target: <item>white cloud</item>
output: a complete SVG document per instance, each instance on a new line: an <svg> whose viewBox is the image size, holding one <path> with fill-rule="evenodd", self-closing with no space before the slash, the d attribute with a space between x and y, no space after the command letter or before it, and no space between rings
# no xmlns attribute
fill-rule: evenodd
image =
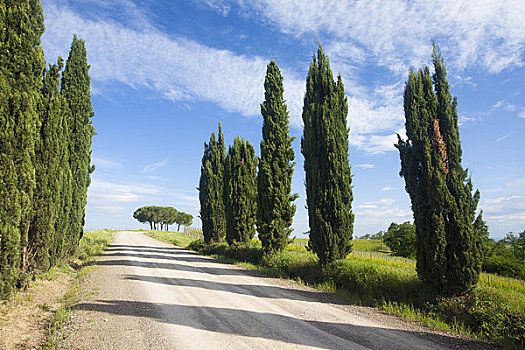
<svg viewBox="0 0 525 350"><path fill-rule="evenodd" d="M496 143L498 143L502 141L508 137L512 134L512 133L512 132L505 135L498 138L495 142Z"/></svg>
<svg viewBox="0 0 525 350"><path fill-rule="evenodd" d="M478 208L484 211L483 218L488 222L489 230L495 237L502 237L507 233L511 231L522 230L525 228L525 178L521 178L507 183L501 187L493 190L482 191L482 197L484 193L488 196L484 198L483 196ZM496 196L491 197L492 194Z"/></svg>
<svg viewBox="0 0 525 350"><path fill-rule="evenodd" d="M386 192L384 191L389 191L394 190L394 187L388 186L386 186L382 188L381 191Z"/></svg>
<svg viewBox="0 0 525 350"><path fill-rule="evenodd" d="M355 2L319 0L303 1L263 0L238 0L244 11L254 17L261 17L262 21L276 27L284 33L297 36L326 34L335 37L329 41L348 43L367 53L366 58L375 60L378 64L387 67L393 71L405 73L408 66L419 66L428 60L430 44L430 39L434 38L441 46L446 56L446 52L454 52L454 57L448 60L453 66L462 69L468 66L480 64L490 72L496 73L508 67L521 66L525 40L525 2L520 0L508 1L481 0L477 1L420 1L408 2L403 0L383 1L359 1ZM364 59L357 54L354 63L358 63Z"/></svg>
<svg viewBox="0 0 525 350"><path fill-rule="evenodd" d="M518 115L519 118L525 118L525 109L523 109Z"/></svg>
<svg viewBox="0 0 525 350"><path fill-rule="evenodd" d="M361 226L376 226L382 223L386 228L392 221L401 222L412 220L412 211L408 208L402 208L397 201L389 198L385 198L377 201L364 202L355 206L354 214L355 214L356 225Z"/></svg>
<svg viewBox="0 0 525 350"><path fill-rule="evenodd" d="M211 8L219 14L224 17L228 16L231 10L231 5L229 5L227 0L193 0L194 2L199 3L203 5L209 6Z"/></svg>
<svg viewBox="0 0 525 350"><path fill-rule="evenodd" d="M179 191L177 192L171 192L169 195L172 203L176 206L181 206L199 210L200 206L198 192L196 191Z"/></svg>
<svg viewBox="0 0 525 350"><path fill-rule="evenodd" d="M358 164L354 166L367 169L371 169L375 167L375 165L373 164Z"/></svg>
<svg viewBox="0 0 525 350"><path fill-rule="evenodd" d="M106 169L104 168L111 169L121 168L124 166L120 162L106 158L105 158L94 156L92 159L92 164L94 164L95 165L97 169Z"/></svg>
<svg viewBox="0 0 525 350"><path fill-rule="evenodd" d="M90 73L95 91L99 91L101 86L115 82L121 83L134 88L146 88L159 92L166 98L172 100L204 100L214 102L229 112L237 112L246 116L260 116L260 104L264 96L263 83L267 65L270 60L262 57L249 57L235 54L230 51L211 48L182 37L173 37L149 27L145 30L131 29L109 19L97 21L86 19L66 7L60 7L48 3L44 8L46 31L42 39L48 61L54 61L58 55L66 56L74 33L86 41L88 60L91 65ZM295 79L294 73L283 70L285 78L285 97L288 102L292 123L300 126L300 112L304 95L304 79Z"/></svg>
<svg viewBox="0 0 525 350"><path fill-rule="evenodd" d="M512 112L518 110L518 107L515 105L507 102L503 100L496 102L492 107L492 108L497 109L502 109L506 111Z"/></svg>
<svg viewBox="0 0 525 350"><path fill-rule="evenodd" d="M88 205L87 210L92 211L108 213L122 213L127 210L126 204L146 201L150 198L162 192L160 186L145 183L129 182L123 182L115 183L100 179L95 175L88 190Z"/></svg>
<svg viewBox="0 0 525 350"><path fill-rule="evenodd" d="M164 159L163 161L151 163L146 164L146 165L143 170L144 173L150 173L154 172L158 169L167 165L168 163L168 159Z"/></svg>

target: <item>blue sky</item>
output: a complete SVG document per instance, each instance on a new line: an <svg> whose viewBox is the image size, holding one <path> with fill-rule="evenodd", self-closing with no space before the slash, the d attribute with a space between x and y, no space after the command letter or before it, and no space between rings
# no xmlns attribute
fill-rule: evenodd
<svg viewBox="0 0 525 350"><path fill-rule="evenodd" d="M396 133L403 133L404 123L402 94L410 66L417 68L430 64L431 40L439 44L445 60L452 94L457 96L464 167L469 168L475 187L481 190L480 205L492 236L499 239L510 231L520 232L525 229L525 33L525 1L435 1L225 0L42 0L46 29L42 42L48 63L56 62L57 56L67 57L74 33L86 41L92 84L92 97L95 114L93 121L97 134L93 139L92 158L96 167L88 193L85 228L146 228L131 217L134 209L146 205L172 206L195 216L194 225L200 226L197 188L204 144L221 121L227 144L238 134L253 143L259 155L262 121L259 108L264 96L263 82L267 64L274 58L284 75L285 96L290 114L290 133L297 138L293 144L297 162L293 179L293 191L299 193L293 234L301 237L309 229L305 201L303 158L299 148L302 131L301 111L307 71L319 39L329 57L334 74L341 73L349 100L350 162L353 172L355 236L385 230L390 223L411 220L410 202L399 174L400 166L399 155L393 145Z"/></svg>

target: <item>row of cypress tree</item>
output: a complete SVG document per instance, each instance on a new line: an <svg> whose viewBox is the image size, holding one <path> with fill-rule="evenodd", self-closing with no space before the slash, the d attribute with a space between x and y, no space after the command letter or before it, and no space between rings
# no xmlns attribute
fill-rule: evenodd
<svg viewBox="0 0 525 350"><path fill-rule="evenodd" d="M64 65L62 58L45 70L44 52L39 42L44 30L44 19L41 5L38 0L5 0L0 3L0 216L0 297L5 298L18 286L23 285L33 270L47 270L61 259L74 252L82 235L90 172L94 170L90 165L90 147L94 132L91 122L93 112L90 94L90 81L84 42L75 36L61 77L61 72Z"/></svg>
<svg viewBox="0 0 525 350"><path fill-rule="evenodd" d="M482 256L481 237L485 226L481 213L476 216L479 191L472 192L472 183L467 171L461 167L461 149L456 108L457 100L450 95L445 65L438 48L434 45L433 60L435 74L431 76L428 66L416 72L411 70L404 94L407 141L400 138L395 146L399 149L401 161L401 175L405 180L415 218L418 276L439 291L451 295L464 294L477 283L481 269ZM265 252L281 250L288 244L295 207L292 203L298 196L290 193L294 162L294 153L288 127L288 112L283 97L282 75L273 60L268 66L265 81L265 99L261 107L263 119L263 137L257 174L257 162L252 145L237 137L226 155L220 123L218 141L213 132L203 154L199 189L204 238L207 243L222 240L225 236L228 243L247 242L255 235L255 224ZM309 248L316 253L322 266L344 257L351 251L354 216L352 212L352 177L348 159L349 155L347 119L348 105L341 76L334 80L328 59L319 44L317 57L313 57L308 74L302 116L304 126L301 148L304 159L306 198L310 226Z"/></svg>
<svg viewBox="0 0 525 350"><path fill-rule="evenodd" d="M261 106L263 121L260 159L256 158L253 146L239 137L235 139L227 154L220 124L218 140L213 132L209 143L205 144L201 168L199 191L204 239L209 243L225 238L230 244L249 241L254 236L256 227L265 252L283 250L288 243L296 207L293 203L298 196L291 193L291 186L295 155L292 146L293 139L289 135L289 117L283 94L283 79L276 62L272 61L268 66L264 83L265 99ZM317 59L313 57L307 79L307 89L303 108L304 133L301 143L305 162L306 184L310 226L310 248L318 255L322 265L345 256L350 251L353 227L351 177L348 155L347 102L341 77L334 81L327 57L319 45Z"/></svg>
<svg viewBox="0 0 525 350"><path fill-rule="evenodd" d="M268 252L283 249L288 243L295 207L292 202L298 197L291 194L291 181L294 163L294 154L291 144L294 139L289 137L288 112L283 96L283 85L282 76L276 62L272 60L268 66L264 85L265 89L265 100L261 106L261 112L263 116L263 140L261 144L261 159L256 158L253 144L237 136L227 153L220 123L218 138L212 133L209 143L205 143L199 186L200 210L204 239L208 244L226 239L229 244L249 242L254 236L256 226L264 249Z"/></svg>

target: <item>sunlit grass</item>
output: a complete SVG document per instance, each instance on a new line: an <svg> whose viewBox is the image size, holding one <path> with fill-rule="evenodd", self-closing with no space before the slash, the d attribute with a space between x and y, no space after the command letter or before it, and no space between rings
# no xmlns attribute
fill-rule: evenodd
<svg viewBox="0 0 525 350"><path fill-rule="evenodd" d="M185 248L195 239L190 236L182 232L158 231L149 231L144 234L150 237L180 247Z"/></svg>

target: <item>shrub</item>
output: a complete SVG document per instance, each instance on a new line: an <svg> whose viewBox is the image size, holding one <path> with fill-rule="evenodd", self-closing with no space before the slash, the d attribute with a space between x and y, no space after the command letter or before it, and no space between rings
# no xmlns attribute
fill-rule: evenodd
<svg viewBox="0 0 525 350"><path fill-rule="evenodd" d="M525 321L522 314L515 310L511 310L507 305L496 303L491 300L483 300L479 298L475 292L463 297L447 298L436 298L425 305L430 313L442 318L448 323L455 323L459 322L463 324L473 332L492 342L500 343L503 341L512 342L516 345L523 345L525 338Z"/></svg>

